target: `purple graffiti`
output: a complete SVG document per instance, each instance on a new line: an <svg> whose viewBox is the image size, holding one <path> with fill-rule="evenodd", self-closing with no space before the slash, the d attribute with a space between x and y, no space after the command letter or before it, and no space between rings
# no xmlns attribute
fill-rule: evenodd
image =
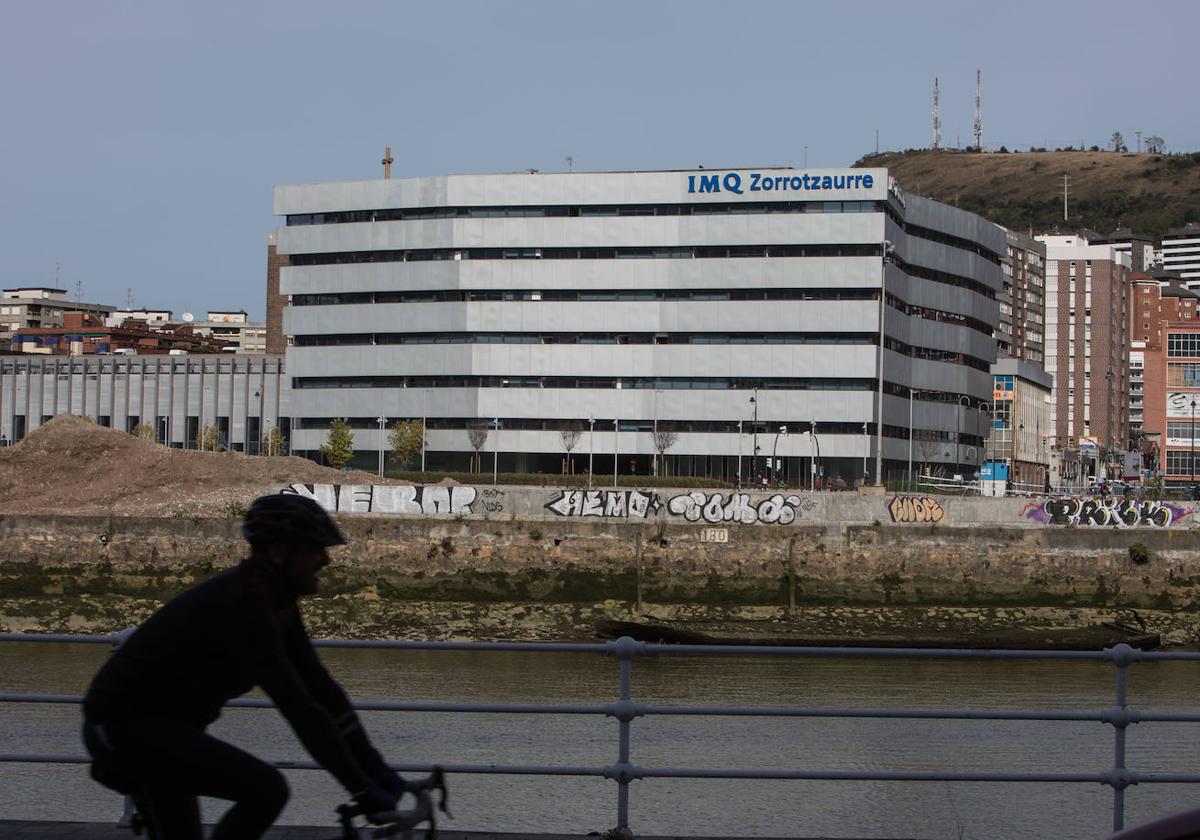
<svg viewBox="0 0 1200 840"><path fill-rule="evenodd" d="M1023 517L1044 525L1095 527L1169 527L1195 512L1194 508L1158 501L1140 501L1124 499L1068 498L1057 498L1028 504L1022 512Z"/></svg>

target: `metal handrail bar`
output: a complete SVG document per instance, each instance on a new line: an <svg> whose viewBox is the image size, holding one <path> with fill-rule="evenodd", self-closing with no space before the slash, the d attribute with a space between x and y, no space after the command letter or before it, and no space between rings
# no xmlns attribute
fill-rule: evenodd
<svg viewBox="0 0 1200 840"><path fill-rule="evenodd" d="M418 712L444 713L582 715L614 715L619 711L638 717L655 715L670 716L838 718L1049 721L1068 722L1109 722L1111 711L1040 711L913 708L909 707L853 708L748 706L659 706L651 704L632 703L615 710L613 705L448 703L424 702L355 701L351 705L357 711ZM60 704L76 705L82 702L82 695L60 695L0 693L0 703ZM1200 713L1130 711L1125 713L1130 723L1148 722L1200 723ZM274 703L267 699L239 698L225 704L226 708L275 708Z"/></svg>
<svg viewBox="0 0 1200 840"><path fill-rule="evenodd" d="M891 647L842 647L739 645L697 645L645 643L627 639L597 643L493 642L382 640L313 640L313 646L335 648L379 648L383 649L587 653L613 654L618 643L627 644L635 654L780 656L800 656L846 658L872 657L891 658L1065 659L1083 659L1111 661L1118 656L1126 657L1129 661L1200 660L1200 651L1146 651L1121 645L1099 651L917 648ZM0 642L47 642L120 644L131 631L105 635L0 633Z"/></svg>
<svg viewBox="0 0 1200 840"><path fill-rule="evenodd" d="M1159 661L1200 661L1200 652L1143 652L1122 643L1102 651L1041 651L887 648L825 648L808 646L694 645L648 644L624 637L605 643L414 642L382 640L326 640L315 642L321 647L441 650L598 653L617 656L620 667L618 700L606 705L393 703L378 701L354 704L363 710L473 713L601 714L618 720L618 762L604 767L557 767L514 765L444 765L453 772L601 776L618 782L617 837L633 837L628 826L630 781L650 777L828 780L1019 782L1087 782L1107 784L1113 789L1113 828L1120 831L1124 822L1124 791L1130 784L1200 782L1200 774L1140 773L1125 768L1127 727L1140 721L1200 722L1200 714L1130 711L1127 702L1127 671L1131 663ZM630 762L631 721L643 715L671 715L876 718L913 719L1098 721L1114 726L1113 768L1100 773L1037 773L904 771L648 768ZM803 657L1108 661L1116 667L1115 705L1099 711L1035 711L907 709L850 709L712 706L656 706L632 700L632 661L636 655L798 656ZM0 641L43 642L122 643L133 630L107 636L0 633ZM0 762L86 763L86 757L0 752ZM0 702L79 703L78 695L0 694ZM274 705L264 699L239 699L227 704L235 708L266 708ZM319 766L310 761L276 761L278 767L313 770ZM390 765L399 770L429 770L429 765Z"/></svg>

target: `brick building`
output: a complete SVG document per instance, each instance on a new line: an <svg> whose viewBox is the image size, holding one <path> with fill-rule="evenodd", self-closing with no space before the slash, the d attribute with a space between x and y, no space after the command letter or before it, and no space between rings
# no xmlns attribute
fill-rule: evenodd
<svg viewBox="0 0 1200 840"><path fill-rule="evenodd" d="M1079 237L1040 237L1047 245L1046 282L1046 370L1055 378L1051 410L1051 444L1061 449L1083 448L1094 458L1097 475L1103 458L1100 450L1124 450L1128 442L1128 398L1130 378L1129 256L1107 245L1090 245Z"/></svg>

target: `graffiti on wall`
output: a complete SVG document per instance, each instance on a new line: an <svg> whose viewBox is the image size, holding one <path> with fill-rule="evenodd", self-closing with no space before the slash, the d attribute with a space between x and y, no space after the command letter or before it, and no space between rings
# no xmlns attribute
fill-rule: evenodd
<svg viewBox="0 0 1200 840"><path fill-rule="evenodd" d="M281 493L301 495L316 501L328 512L412 514L426 515L435 514L470 514L478 495L476 488L467 486L358 485L309 484L295 483L283 489ZM501 498L504 491L494 491L481 507L491 510L490 504L497 510L502 510Z"/></svg>
<svg viewBox="0 0 1200 840"><path fill-rule="evenodd" d="M1125 499L1081 498L1049 499L1027 505L1022 514L1025 518L1048 525L1139 527L1168 527L1195 512L1194 508L1162 501L1140 501Z"/></svg>
<svg viewBox="0 0 1200 840"><path fill-rule="evenodd" d="M632 490L559 490L559 496L545 505L546 509L560 516L569 517L595 517L644 518L657 512L661 506L657 493Z"/></svg>
<svg viewBox="0 0 1200 840"><path fill-rule="evenodd" d="M743 524L789 524L796 519L797 511L801 506L801 497L794 495L775 494L759 502L752 502L749 494L736 492L727 494L696 491L671 498L667 507L669 514L680 516L691 522L703 521L714 524L722 522L735 522Z"/></svg>
<svg viewBox="0 0 1200 840"><path fill-rule="evenodd" d="M939 501L931 497L907 496L896 495L888 504L888 510L893 522L903 524L934 524L942 521L945 516L945 510Z"/></svg>

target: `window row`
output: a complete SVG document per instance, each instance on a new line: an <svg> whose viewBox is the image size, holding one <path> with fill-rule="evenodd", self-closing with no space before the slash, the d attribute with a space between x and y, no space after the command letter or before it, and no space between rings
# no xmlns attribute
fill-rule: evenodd
<svg viewBox="0 0 1200 840"><path fill-rule="evenodd" d="M592 205L441 207L374 209L307 214L291 214L286 217L287 226L429 220L464 218L532 218L688 216L822 213L865 213L884 212L909 235L968 251L978 255L997 265L1001 264L1001 254L990 251L972 240L906 222L889 202L857 201L785 201L780 202L696 203Z"/></svg>
<svg viewBox="0 0 1200 840"><path fill-rule="evenodd" d="M877 344L877 333L722 333L586 332L525 333L511 332L438 332L434 333L373 333L301 334L294 337L294 346L333 346L459 344L648 344L661 345L684 344L748 344L793 344L834 345L843 344L864 345Z"/></svg>
<svg viewBox="0 0 1200 840"><path fill-rule="evenodd" d="M783 425L796 434L814 430L818 436L829 435L874 436L877 424L856 422L816 422L814 427L809 420L752 420L748 418L742 421L730 420L709 420L657 421L657 429L686 433L727 433L749 435L774 435ZM616 423L621 433L653 432L656 428L654 419L595 418L591 423L585 419L523 418L499 418L500 429L508 431L572 431L606 433L611 434ZM334 419L343 419L351 429L378 429L378 419L374 416L342 418L322 417L296 418L296 427L305 430L327 430ZM488 428L494 428L495 418L472 418L428 417L424 419L426 429L447 431L466 430L481 423ZM914 439L953 442L966 446L981 446L983 442L979 436L962 433L914 429ZM909 431L907 426L898 427L885 424L883 428L884 436L907 439Z"/></svg>
<svg viewBox="0 0 1200 840"><path fill-rule="evenodd" d="M1177 357L1200 358L1200 333L1168 333L1168 357Z"/></svg>
<svg viewBox="0 0 1200 840"><path fill-rule="evenodd" d="M567 302L763 301L827 301L878 300L878 289L830 288L757 288L753 289L666 289L494 290L450 290L351 292L292 295L291 306L357 305L383 303L526 301ZM929 320L963 326L986 335L992 335L992 327L983 321L957 313L908 304L892 293L887 293L888 305L907 315Z"/></svg>

